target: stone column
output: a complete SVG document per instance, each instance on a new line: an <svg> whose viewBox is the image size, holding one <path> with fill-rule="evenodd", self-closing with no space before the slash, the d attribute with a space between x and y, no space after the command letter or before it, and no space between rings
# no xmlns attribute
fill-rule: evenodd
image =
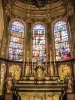
<svg viewBox="0 0 75 100"><path fill-rule="evenodd" d="M4 24L3 11L2 4L1 0L0 1L0 57L1 55L1 50L2 38L4 30Z"/></svg>
<svg viewBox="0 0 75 100"><path fill-rule="evenodd" d="M47 23L47 48L46 46L47 50L47 58L50 62L50 59L51 61L55 59L55 55L54 44L54 35L52 31L53 30L52 21L51 19L50 22ZM55 70L55 66L54 64L54 68L53 66L54 70L52 71L57 72ZM50 55L50 53L51 53L51 54ZM50 57L51 55L51 58Z"/></svg>
<svg viewBox="0 0 75 100"><path fill-rule="evenodd" d="M27 22L26 25L26 29L27 27L26 32L26 61L28 62L25 67L27 67L25 69L25 70L28 69L27 66L30 66L29 67L30 72L29 70L31 76L32 71L32 68L30 67L32 67L30 63L28 63L32 61L32 37L31 26L31 22ZM27 64L28 64L28 65L27 65Z"/></svg>
<svg viewBox="0 0 75 100"><path fill-rule="evenodd" d="M68 19L70 26L71 34L70 39L71 37L71 44L70 42L71 48L72 57L75 57L75 13L72 14L74 15L68 18Z"/></svg>
<svg viewBox="0 0 75 100"><path fill-rule="evenodd" d="M32 34L31 30L32 32L31 27L31 23L27 23L27 27L26 40L26 54L29 58L30 61L32 57Z"/></svg>
<svg viewBox="0 0 75 100"><path fill-rule="evenodd" d="M45 25L47 25L47 31L46 35L47 39L47 48L46 46L47 52L47 56L49 60L50 58L50 52L51 50L51 55L52 57L53 46L53 42L52 33L52 29L51 22L49 22Z"/></svg>

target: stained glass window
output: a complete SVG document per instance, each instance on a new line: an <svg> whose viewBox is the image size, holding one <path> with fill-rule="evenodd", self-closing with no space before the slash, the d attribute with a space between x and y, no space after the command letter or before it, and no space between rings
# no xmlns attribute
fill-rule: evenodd
<svg viewBox="0 0 75 100"><path fill-rule="evenodd" d="M59 21L55 23L54 28L54 32L55 44L56 56L56 60L62 59L66 59L70 58L70 49L68 39L68 35L66 22L62 21Z"/></svg>
<svg viewBox="0 0 75 100"><path fill-rule="evenodd" d="M33 60L38 61L40 60L43 61L46 59L46 47L45 34L45 27L44 26L40 24L36 24L33 28Z"/></svg>
<svg viewBox="0 0 75 100"><path fill-rule="evenodd" d="M9 47L9 55L8 55L10 60L21 61L22 61L23 57L23 48L24 34L24 26L21 22L17 21L14 21L11 26L11 37Z"/></svg>

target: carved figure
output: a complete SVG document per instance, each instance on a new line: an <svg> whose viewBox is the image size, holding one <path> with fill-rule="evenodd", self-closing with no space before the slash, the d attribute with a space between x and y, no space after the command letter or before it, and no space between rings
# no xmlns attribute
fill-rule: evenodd
<svg viewBox="0 0 75 100"><path fill-rule="evenodd" d="M6 83L6 92L8 93L12 93L13 82L13 78L11 74L11 72L5 81Z"/></svg>
<svg viewBox="0 0 75 100"><path fill-rule="evenodd" d="M61 65L59 68L59 74L61 81L62 79L63 81L67 74L71 75L69 74L71 73L70 66L66 65Z"/></svg>
<svg viewBox="0 0 75 100"><path fill-rule="evenodd" d="M73 84L72 81L71 77L68 81L68 88L67 92L70 93L72 93L72 87Z"/></svg>
<svg viewBox="0 0 75 100"><path fill-rule="evenodd" d="M53 67L52 63L49 67L49 75L52 76L54 75Z"/></svg>
<svg viewBox="0 0 75 100"><path fill-rule="evenodd" d="M14 79L19 80L20 78L21 73L21 69L19 65L11 65L9 68L9 73L13 74L12 75L13 78L14 76Z"/></svg>
<svg viewBox="0 0 75 100"><path fill-rule="evenodd" d="M28 64L26 64L25 75L28 76L30 75L30 65Z"/></svg>
<svg viewBox="0 0 75 100"><path fill-rule="evenodd" d="M44 78L44 68L42 66L38 65L35 70L36 70L36 79L39 80L43 80Z"/></svg>

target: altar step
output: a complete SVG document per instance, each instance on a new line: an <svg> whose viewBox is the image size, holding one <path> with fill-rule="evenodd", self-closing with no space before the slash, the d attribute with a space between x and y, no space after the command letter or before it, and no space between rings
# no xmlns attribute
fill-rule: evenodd
<svg viewBox="0 0 75 100"><path fill-rule="evenodd" d="M59 81L53 81L51 80L47 81L41 80L43 81L34 80L36 81L31 80L33 81L25 80L21 80L16 82L19 84L34 84L38 83L51 84L64 84L64 82L63 81L57 82Z"/></svg>
<svg viewBox="0 0 75 100"><path fill-rule="evenodd" d="M58 92L64 92L64 89L67 87L65 83L64 85L64 81L60 80L58 76L45 76L44 79L40 80L39 81L36 77L32 76L21 76L21 79L17 81L17 82L14 86L14 90L18 91L19 92L52 92L50 91L55 92L55 91Z"/></svg>
<svg viewBox="0 0 75 100"><path fill-rule="evenodd" d="M36 77L34 76L21 76L21 80L36 80ZM59 78L59 76L46 76L45 75L44 80L58 80Z"/></svg>
<svg viewBox="0 0 75 100"><path fill-rule="evenodd" d="M64 84L64 81L58 79L60 78L57 76L53 76L49 77L48 75L48 77L44 77L44 79L42 80L38 80L33 76L29 77L31 76L28 77L26 76L22 76L20 80L17 81L17 84L53 84L51 85L60 84Z"/></svg>

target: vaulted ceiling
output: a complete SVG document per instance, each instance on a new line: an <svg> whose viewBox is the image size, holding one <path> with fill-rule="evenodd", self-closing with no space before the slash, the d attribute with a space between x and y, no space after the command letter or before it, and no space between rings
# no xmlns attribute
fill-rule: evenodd
<svg viewBox="0 0 75 100"><path fill-rule="evenodd" d="M69 4L71 0L3 0L5 5L6 5L6 13L10 16L16 16L20 17L20 18L25 20L25 21L29 20L40 21L40 20L45 21L50 21L48 20L53 19L60 16L65 16L63 15L67 16L71 14L72 12L72 8L70 4L69 6ZM72 4L73 2L73 0L72 0Z"/></svg>

